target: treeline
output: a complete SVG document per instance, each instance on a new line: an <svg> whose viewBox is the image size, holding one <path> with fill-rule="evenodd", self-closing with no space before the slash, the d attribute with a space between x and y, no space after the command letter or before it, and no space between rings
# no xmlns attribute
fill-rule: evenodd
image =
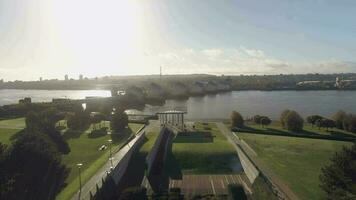
<svg viewBox="0 0 356 200"><path fill-rule="evenodd" d="M341 110L334 114L331 118L327 118L319 115L311 115L306 118L306 122L311 124L313 128L315 126L319 128L319 129L324 128L328 131L330 129L336 128L350 132L356 133L356 114L347 113ZM303 130L305 121L297 111L291 110L286 110L281 113L279 121L284 129L295 132L299 132ZM231 121L232 127L245 128L244 124L245 120L239 112L233 111L231 115ZM246 119L249 121L253 121L257 124L263 125L262 127L270 125L272 121L268 116L255 115L252 119Z"/></svg>
<svg viewBox="0 0 356 200"><path fill-rule="evenodd" d="M343 74L291 74L269 75L248 75L232 76L228 75L222 76L217 76L200 74L186 75L164 75L161 77L157 75L137 76L115 77L116 76L98 78L81 80L70 80L66 81L60 80L33 81L25 82L21 81L5 82L0 84L0 89L51 89L55 90L64 89L68 89L72 90L79 89L90 89L97 88L110 90L112 88L118 86L125 88L130 85L143 86L150 82L162 83L163 86L170 82L181 82L190 85L196 81L219 81L223 79L231 80L231 85L233 90L279 90L298 89L302 90L315 89L336 89L327 85L319 85L315 87L298 87L295 85L299 82L308 81L335 81L336 77L356 80L356 73L345 73ZM349 89L356 89L355 87Z"/></svg>

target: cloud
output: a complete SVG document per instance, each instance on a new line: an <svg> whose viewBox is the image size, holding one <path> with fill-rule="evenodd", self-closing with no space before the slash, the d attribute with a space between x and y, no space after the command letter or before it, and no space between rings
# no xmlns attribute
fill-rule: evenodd
<svg viewBox="0 0 356 200"><path fill-rule="evenodd" d="M307 73L335 73L356 72L356 63L339 60L326 60L315 62L291 62L271 56L259 49L252 49L241 46L241 47L228 49L220 48L216 48L197 50L190 49L176 50L174 52L159 54L162 59L157 61L165 68L166 73L200 73L223 74L272 74Z"/></svg>

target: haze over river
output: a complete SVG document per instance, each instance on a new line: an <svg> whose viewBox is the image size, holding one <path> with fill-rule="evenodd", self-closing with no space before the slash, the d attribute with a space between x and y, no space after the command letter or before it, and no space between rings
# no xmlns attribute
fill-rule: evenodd
<svg viewBox="0 0 356 200"><path fill-rule="evenodd" d="M160 111L174 109L187 111L186 119L211 119L228 118L232 110L236 110L242 113L243 117L250 117L256 114L267 115L274 119L278 119L280 113L285 109L292 109L297 111L304 116L312 114L319 114L325 116L329 116L341 109L352 113L356 113L356 91L232 91L234 92L221 93L214 95L208 95L200 97L191 97L187 100L167 100L164 106L155 106L147 105L142 113L151 114ZM50 101L54 98L66 97L73 99L81 99L87 96L110 96L110 92L101 90L11 90L0 90L0 105L4 105L13 103L17 103L20 98L31 97L33 102L37 102Z"/></svg>

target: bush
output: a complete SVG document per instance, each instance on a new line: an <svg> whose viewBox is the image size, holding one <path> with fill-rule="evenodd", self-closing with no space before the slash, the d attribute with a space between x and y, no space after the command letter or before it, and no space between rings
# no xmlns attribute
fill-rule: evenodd
<svg viewBox="0 0 356 200"><path fill-rule="evenodd" d="M231 121L232 127L240 127L240 128L244 126L244 120L242 116L239 112L233 111L231 115Z"/></svg>
<svg viewBox="0 0 356 200"><path fill-rule="evenodd" d="M336 153L331 159L331 163L327 166L322 168L322 172L320 176L321 188L325 191L327 195L327 199L334 200L341 199L345 200L352 199L356 199L356 192L355 188L356 178L356 146L355 144L350 148L343 147L341 151Z"/></svg>
<svg viewBox="0 0 356 200"><path fill-rule="evenodd" d="M296 111L288 110L288 112L284 111L281 115L281 121L283 128L284 128L290 131L299 131L303 130L304 119L303 121L303 119Z"/></svg>

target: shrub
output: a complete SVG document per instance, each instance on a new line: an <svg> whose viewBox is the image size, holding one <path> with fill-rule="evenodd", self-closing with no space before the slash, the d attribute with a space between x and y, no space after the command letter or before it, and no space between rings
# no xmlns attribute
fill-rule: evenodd
<svg viewBox="0 0 356 200"><path fill-rule="evenodd" d="M231 119L232 127L241 127L239 128L243 127L244 123L243 117L242 116L239 112L233 111L231 115Z"/></svg>
<svg viewBox="0 0 356 200"><path fill-rule="evenodd" d="M336 153L331 159L331 164L322 168L322 172L320 176L321 188L325 191L327 195L327 199L356 199L356 192L355 188L356 178L355 173L356 175L356 146L355 144L350 148L343 147L341 151Z"/></svg>

